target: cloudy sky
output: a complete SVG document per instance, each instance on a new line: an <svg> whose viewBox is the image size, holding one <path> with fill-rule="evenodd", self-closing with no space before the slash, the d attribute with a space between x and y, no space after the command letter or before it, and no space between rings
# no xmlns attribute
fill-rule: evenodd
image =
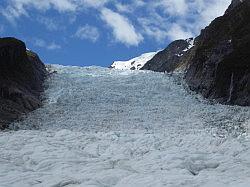
<svg viewBox="0 0 250 187"><path fill-rule="evenodd" d="M222 15L232 0L1 0L0 5L0 36L14 36L26 42L27 47L37 52L45 63L52 63L68 65L75 65L86 66L91 65L108 66L115 60L125 60L146 52L156 51L164 48L172 41L178 39L183 39L199 35L200 29L202 29L216 17Z"/></svg>

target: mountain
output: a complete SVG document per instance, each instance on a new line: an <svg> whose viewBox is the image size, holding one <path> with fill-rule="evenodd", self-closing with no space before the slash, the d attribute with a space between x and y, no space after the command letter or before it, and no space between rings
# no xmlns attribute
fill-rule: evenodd
<svg viewBox="0 0 250 187"><path fill-rule="evenodd" d="M205 98L214 99L222 103L228 104L243 105L243 106L250 105L250 1L248 0L242 1L234 0L224 15L214 20L209 26L202 30L200 35L195 40L195 45L194 54L188 63L189 67L185 78L187 83L191 89L202 94Z"/></svg>
<svg viewBox="0 0 250 187"><path fill-rule="evenodd" d="M193 38L189 38L191 39L183 40L177 40L168 45L168 47L164 49L165 50L159 52L140 69L145 70L150 70L160 72L169 72L173 71L177 69L183 69L185 64L185 58L186 60L189 53L189 48L190 50L193 46Z"/></svg>
<svg viewBox="0 0 250 187"><path fill-rule="evenodd" d="M250 0L233 0L231 4L223 16L215 19L211 24L201 31L201 34L193 41L192 39L175 41L169 44L167 48L159 52L140 69L145 70L150 70L158 72L169 72L181 70L185 70L185 79L190 89L198 93L200 93L206 98L215 100L221 103L227 104L249 106L250 104L250 21Z"/></svg>
<svg viewBox="0 0 250 187"><path fill-rule="evenodd" d="M9 123L19 118L23 115L40 107L42 103L41 102L40 95L43 90L43 85L47 72L44 64L42 63L37 54L29 50L26 50L25 44L21 41L14 38L0 38L0 107L0 129L3 129L7 127Z"/></svg>
<svg viewBox="0 0 250 187"><path fill-rule="evenodd" d="M117 61L113 62L113 63L110 67L115 69L124 70L138 70L142 68L145 64L146 63L154 57L157 53L158 52L149 52L151 53L147 53L143 54L140 56L127 61Z"/></svg>
<svg viewBox="0 0 250 187"><path fill-rule="evenodd" d="M185 69L186 60L189 54L190 54L190 50L193 46L194 39L192 38L188 38L190 39L182 40L177 40L168 45L165 49L157 52L145 53L140 56L127 61L115 61L110 67L115 69L126 70L150 70L158 72L170 72L176 70L176 69L181 70Z"/></svg>

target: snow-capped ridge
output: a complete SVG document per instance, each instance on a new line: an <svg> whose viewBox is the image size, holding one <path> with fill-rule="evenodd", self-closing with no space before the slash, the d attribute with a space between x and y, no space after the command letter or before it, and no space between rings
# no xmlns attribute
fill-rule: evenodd
<svg viewBox="0 0 250 187"><path fill-rule="evenodd" d="M193 47L194 47L194 38L190 38L185 40L188 44L188 47L181 51L183 52L176 54L175 53L176 56L181 57L188 51Z"/></svg>
<svg viewBox="0 0 250 187"><path fill-rule="evenodd" d="M111 68L122 70L138 70L142 68L145 64L155 56L158 52L151 52L143 54L141 56L133 58L133 59L126 61L114 61L112 65L111 64Z"/></svg>
<svg viewBox="0 0 250 187"><path fill-rule="evenodd" d="M194 47L194 38L190 38L185 40L189 43L189 45L186 49L182 50L185 52L189 50L193 47Z"/></svg>
<svg viewBox="0 0 250 187"><path fill-rule="evenodd" d="M112 65L110 67L115 69L124 70L139 70L143 68L145 64L156 56L161 50L158 50L160 51L146 53L134 58L127 61L114 61ZM176 56L180 57L182 56L189 50L194 46L194 38L189 38L185 40L188 44L187 48L186 48L180 53L176 54Z"/></svg>

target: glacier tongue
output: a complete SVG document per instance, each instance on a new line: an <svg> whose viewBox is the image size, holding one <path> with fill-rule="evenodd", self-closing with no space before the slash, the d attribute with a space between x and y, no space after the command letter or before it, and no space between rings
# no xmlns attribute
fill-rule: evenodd
<svg viewBox="0 0 250 187"><path fill-rule="evenodd" d="M58 72L48 82L48 88L45 93L46 101L43 107L30 114L25 120L12 125L21 128L17 131L0 132L0 187L36 186L40 187L49 186L114 186L118 187L185 186L248 186L250 181L250 142L248 134L249 126L250 108L227 106L216 104L210 104L197 96L186 91L179 81L178 75L169 76L165 74L143 71L125 71L95 67L67 67L56 65L52 67Z"/></svg>

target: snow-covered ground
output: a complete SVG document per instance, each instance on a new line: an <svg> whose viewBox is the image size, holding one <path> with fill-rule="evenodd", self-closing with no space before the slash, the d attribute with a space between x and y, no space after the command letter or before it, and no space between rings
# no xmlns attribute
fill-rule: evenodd
<svg viewBox="0 0 250 187"><path fill-rule="evenodd" d="M194 38L190 38L185 40L189 43L189 46L185 49L183 50L184 52L190 50L193 46L194 48Z"/></svg>
<svg viewBox="0 0 250 187"><path fill-rule="evenodd" d="M198 96L187 92L180 83L177 75L169 76L165 74L142 71L124 71L94 67L85 68L73 67L53 66L58 72L48 82L49 87L45 95L47 101L42 108L29 115L27 119L14 125L22 127L17 131L0 132L0 187L24 187L28 186L47 187L74 187L78 186L85 187L155 187L168 186L172 187L187 186L205 186L210 187L237 186L248 187L250 183L250 108L227 106L216 104L210 104Z"/></svg>
<svg viewBox="0 0 250 187"><path fill-rule="evenodd" d="M145 64L155 56L158 52L149 52L151 53L147 53L143 54L140 56L127 61L117 61L113 62L113 64L111 66L112 68L122 70L138 70L142 68Z"/></svg>

